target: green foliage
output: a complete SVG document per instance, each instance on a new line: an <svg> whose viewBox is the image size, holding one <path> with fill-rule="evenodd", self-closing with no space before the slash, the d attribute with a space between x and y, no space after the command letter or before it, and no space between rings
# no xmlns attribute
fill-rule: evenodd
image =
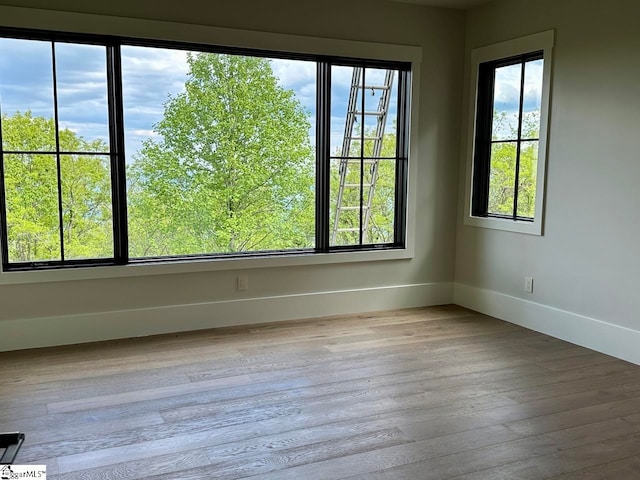
<svg viewBox="0 0 640 480"><path fill-rule="evenodd" d="M303 248L314 245L314 158L308 135L310 126L307 114L292 92L279 86L268 59L208 53L199 53L188 57L189 72L184 91L166 101L164 117L154 128L160 139L145 141L141 151L128 171L129 181L130 253L133 257Z"/></svg>
<svg viewBox="0 0 640 480"><path fill-rule="evenodd" d="M59 198L57 175L57 160L55 154L24 154L6 154L4 160L4 176L6 197L9 259L14 262L52 260L61 259L60 240ZM112 255L112 234L110 176L108 162L99 156L81 155L61 156L62 229L65 245L65 258L103 257ZM5 151L55 151L55 129L53 119L32 116L30 112L22 113L18 112L12 116L2 115L2 131ZM87 152L103 152L109 149L102 141L87 142L68 129L63 129L59 132L61 148L68 151Z"/></svg>
<svg viewBox="0 0 640 480"><path fill-rule="evenodd" d="M489 205L488 209L490 213L505 215L512 215L513 211L517 149L517 143L495 143L492 147L489 186ZM517 216L522 217L533 218L535 213L536 175L537 171L538 141L521 142L520 165L518 179L518 209ZM526 115L523 120L523 138L538 138L539 120L539 115L535 112ZM499 115L494 112L494 130L504 130L504 126L507 122L506 113ZM517 138L517 132L511 127L511 138Z"/></svg>

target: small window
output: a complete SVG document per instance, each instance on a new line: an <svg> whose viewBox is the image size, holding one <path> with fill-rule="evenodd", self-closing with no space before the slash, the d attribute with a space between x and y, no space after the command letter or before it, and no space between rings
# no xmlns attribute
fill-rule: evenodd
<svg viewBox="0 0 640 480"><path fill-rule="evenodd" d="M535 234L541 234L548 109L550 52L554 33L549 32L474 51L474 68L477 74L475 89L474 129L472 139L472 168L470 208L470 220L467 224Z"/></svg>

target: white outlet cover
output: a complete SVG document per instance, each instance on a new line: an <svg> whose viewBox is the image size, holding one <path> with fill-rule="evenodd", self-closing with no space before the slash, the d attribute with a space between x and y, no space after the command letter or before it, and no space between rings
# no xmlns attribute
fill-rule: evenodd
<svg viewBox="0 0 640 480"><path fill-rule="evenodd" d="M244 275L239 275L237 278L237 288L239 291L243 291L248 289L248 276Z"/></svg>
<svg viewBox="0 0 640 480"><path fill-rule="evenodd" d="M526 293L533 293L533 285L534 281L533 277L525 277L525 281L524 288Z"/></svg>

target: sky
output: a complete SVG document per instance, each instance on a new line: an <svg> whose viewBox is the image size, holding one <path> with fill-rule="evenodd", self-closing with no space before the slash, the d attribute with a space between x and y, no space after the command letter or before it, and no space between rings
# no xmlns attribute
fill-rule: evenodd
<svg viewBox="0 0 640 480"><path fill-rule="evenodd" d="M494 100L494 109L498 114L506 113L507 122L499 126L494 125L493 137L499 140L513 138L512 133L518 129L520 93L522 77L522 64L516 64L496 69ZM524 82L523 111L525 116L534 112L540 112L543 68L543 60L536 60L525 63Z"/></svg>
<svg viewBox="0 0 640 480"><path fill-rule="evenodd" d="M183 91L188 72L185 51L144 47L122 46L122 61L125 127L125 145L127 161L131 161L145 139L157 137L153 126L162 119L165 101ZM87 140L101 139L108 144L108 113L106 103L107 89L105 48L100 46L56 43L56 68L59 120L62 127L70 129ZM2 38L0 42L0 105L3 114L12 115L17 111L53 118L54 108L52 53L51 42ZM311 143L315 146L316 74L316 63L307 61L272 59L272 68L282 88L294 90L296 97L309 113L311 125L309 133ZM331 151L336 152L341 147L352 72L352 67L334 67L332 73ZM397 88L393 88L386 132L391 132L395 121ZM365 93L365 111L376 110L379 91ZM382 84L383 70L367 69L368 84ZM374 126L373 117L366 117L365 126Z"/></svg>

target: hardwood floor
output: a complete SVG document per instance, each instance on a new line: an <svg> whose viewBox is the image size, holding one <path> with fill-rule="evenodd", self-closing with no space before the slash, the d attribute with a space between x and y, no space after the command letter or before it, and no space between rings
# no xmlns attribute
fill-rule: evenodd
<svg viewBox="0 0 640 480"><path fill-rule="evenodd" d="M27 437L16 464L47 464L49 479L233 479L251 477L262 479L487 479L545 480L640 479L640 367L454 306L443 306L197 332L66 347L0 354L0 431L21 430Z"/></svg>

